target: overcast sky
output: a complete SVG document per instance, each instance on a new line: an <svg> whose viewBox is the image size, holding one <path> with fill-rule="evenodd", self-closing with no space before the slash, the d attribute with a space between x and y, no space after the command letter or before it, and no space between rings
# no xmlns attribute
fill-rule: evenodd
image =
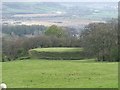
<svg viewBox="0 0 120 90"><path fill-rule="evenodd" d="M119 2L120 0L2 0L2 2Z"/></svg>

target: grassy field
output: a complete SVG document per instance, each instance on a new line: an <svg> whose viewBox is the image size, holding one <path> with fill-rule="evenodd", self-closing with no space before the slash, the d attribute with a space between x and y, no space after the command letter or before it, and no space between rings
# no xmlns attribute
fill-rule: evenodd
<svg viewBox="0 0 120 90"><path fill-rule="evenodd" d="M96 62L93 60L26 60L22 61L18 60L20 61L4 62L3 63L3 82L7 83L8 87L11 88L52 88L93 88L117 88L118 86L118 63L112 62L111 63L105 62L104 63L100 62Z"/></svg>
<svg viewBox="0 0 120 90"><path fill-rule="evenodd" d="M62 48L57 47L55 48L37 48L29 50L29 53L30 57L36 59L36 58L39 59L46 59L61 60L75 60L84 59L84 55L83 50L82 48L69 48L63 47L65 48L61 47Z"/></svg>
<svg viewBox="0 0 120 90"><path fill-rule="evenodd" d="M81 48L65 48L61 47L63 48L57 47L59 48L55 47L57 48L41 48L31 49L31 51L36 50L34 51L43 52L79 52L84 50Z"/></svg>

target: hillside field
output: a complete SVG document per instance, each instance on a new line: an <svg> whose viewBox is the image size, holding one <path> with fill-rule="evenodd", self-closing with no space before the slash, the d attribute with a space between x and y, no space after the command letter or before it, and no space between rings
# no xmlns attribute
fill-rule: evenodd
<svg viewBox="0 0 120 90"><path fill-rule="evenodd" d="M30 49L33 50L40 52L79 52L84 50L81 48L73 48L61 47L62 48L58 47L54 47L56 48L40 48Z"/></svg>
<svg viewBox="0 0 120 90"><path fill-rule="evenodd" d="M84 59L84 55L83 48L75 48L61 47L62 48L58 47L54 47L56 48L37 48L29 50L29 53L30 57L36 59L36 58L39 59L49 59L52 60L50 59L55 60L77 60Z"/></svg>
<svg viewBox="0 0 120 90"><path fill-rule="evenodd" d="M8 88L117 88L118 86L118 63L116 62L95 62L95 60L94 59L84 60L47 60L28 59L24 60L20 60L8 62L3 62L2 66L3 70L3 76L2 81L6 83L8 86Z"/></svg>

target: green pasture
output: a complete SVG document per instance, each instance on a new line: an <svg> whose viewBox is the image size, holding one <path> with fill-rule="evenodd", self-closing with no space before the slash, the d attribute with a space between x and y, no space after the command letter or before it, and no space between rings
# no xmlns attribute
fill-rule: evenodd
<svg viewBox="0 0 120 90"><path fill-rule="evenodd" d="M28 59L24 60L20 60L8 62L3 62L2 65L3 73L2 71L3 78L2 76L2 81L6 83L8 86L8 88L117 88L118 86L118 63L116 62L97 62L93 59L79 60L46 60L40 59L42 60L32 59Z"/></svg>
<svg viewBox="0 0 120 90"><path fill-rule="evenodd" d="M57 48L37 48L29 50L29 53L30 57L36 59L36 58L39 59L51 59L55 60L53 59L58 60L77 60L84 59L84 57L83 48L69 48L65 47L67 48L63 47L65 48L61 47L62 48L55 47Z"/></svg>

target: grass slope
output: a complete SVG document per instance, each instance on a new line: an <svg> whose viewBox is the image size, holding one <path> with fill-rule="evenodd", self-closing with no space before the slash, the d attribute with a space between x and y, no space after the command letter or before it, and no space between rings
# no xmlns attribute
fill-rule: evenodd
<svg viewBox="0 0 120 90"><path fill-rule="evenodd" d="M93 60L73 60L75 61L67 60L63 60L59 61L53 60L23 60L25 61L21 61L5 62L3 64L3 82L7 83L8 87L11 88L52 88L93 88L117 88L118 86L118 63L112 62L114 63L110 63L104 62L105 63L100 62L96 62Z"/></svg>
<svg viewBox="0 0 120 90"><path fill-rule="evenodd" d="M61 47L63 48L57 47L59 48L55 47L57 48L41 48L31 49L39 52L79 52L83 50L82 48L65 48Z"/></svg>
<svg viewBox="0 0 120 90"><path fill-rule="evenodd" d="M66 48L60 47L62 48L57 47L55 48L37 48L29 50L29 54L32 58L45 59L51 59L55 60L53 59L60 60L70 60L68 59L72 60L83 59L84 57L84 53L82 51L84 50L81 48Z"/></svg>

